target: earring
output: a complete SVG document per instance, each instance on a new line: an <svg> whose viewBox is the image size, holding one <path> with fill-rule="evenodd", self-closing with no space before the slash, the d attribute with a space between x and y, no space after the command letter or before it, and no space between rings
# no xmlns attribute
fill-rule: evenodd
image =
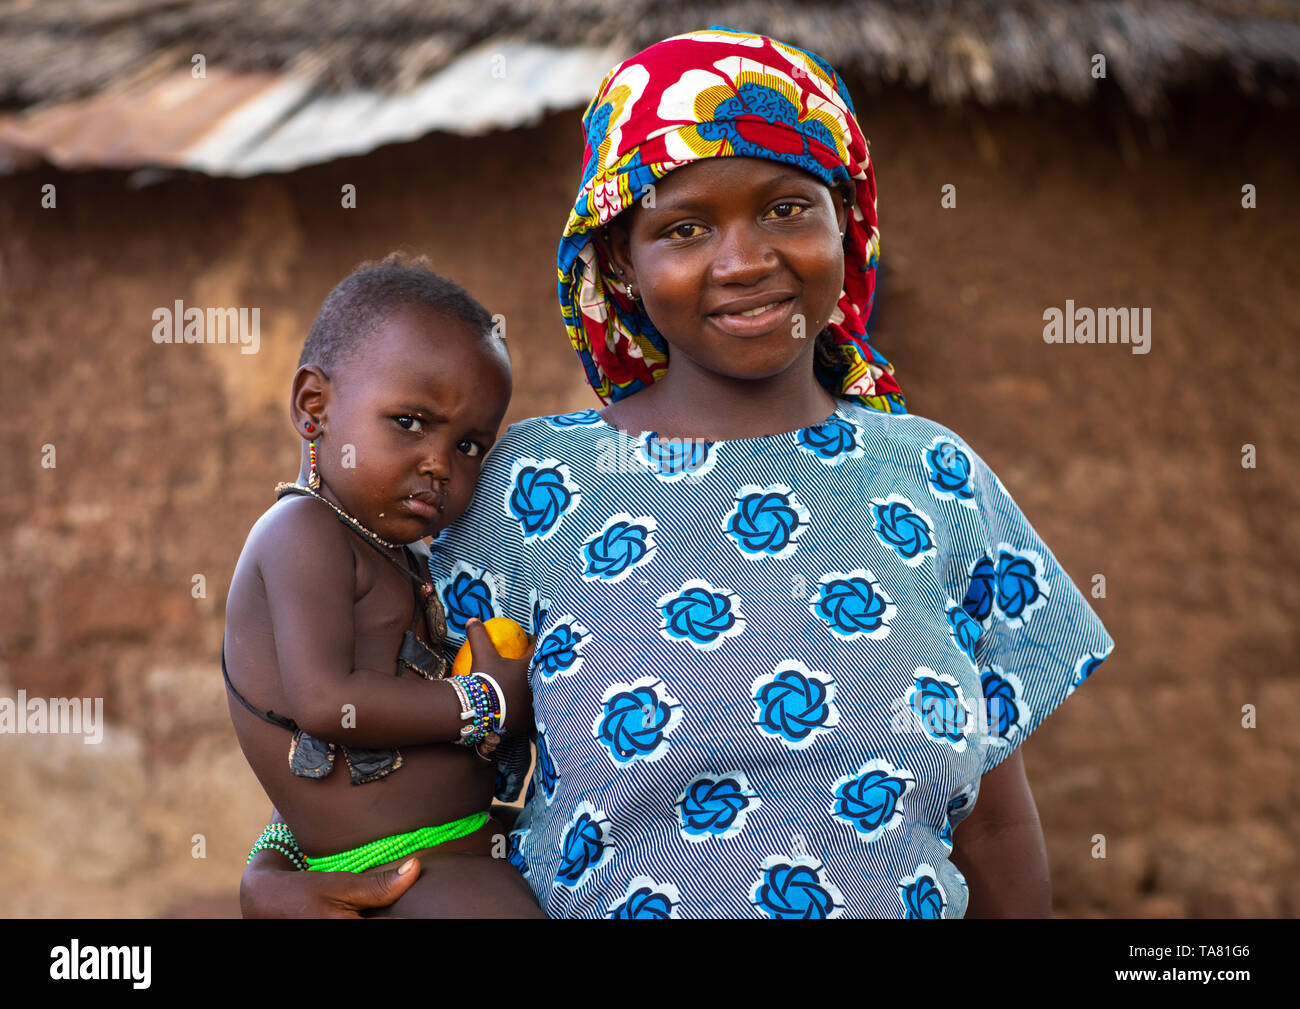
<svg viewBox="0 0 1300 1009"><path fill-rule="evenodd" d="M316 443L313 439L309 444L309 452L310 468L308 482L309 490L316 491L320 488L321 479L317 467Z"/></svg>
<svg viewBox="0 0 1300 1009"><path fill-rule="evenodd" d="M624 286L629 299L636 300L636 297L633 291L630 283L625 283Z"/></svg>

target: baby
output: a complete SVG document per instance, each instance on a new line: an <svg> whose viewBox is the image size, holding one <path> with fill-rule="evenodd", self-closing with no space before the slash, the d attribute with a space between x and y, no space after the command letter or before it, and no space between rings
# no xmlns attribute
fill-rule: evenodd
<svg viewBox="0 0 1300 1009"><path fill-rule="evenodd" d="M528 659L501 659L480 623L469 628L475 673L453 677L441 647L446 628L442 605L429 579L424 542L464 512L508 404L512 382L508 355L487 311L460 287L430 271L425 262L394 255L377 264L363 264L329 294L310 329L292 385L289 415L304 444L298 482L277 486L277 500L253 526L236 567L229 595L223 658L231 715L242 750L285 824L270 827L257 846L278 849L301 869L362 871L392 867L421 855L419 880L385 913L407 917L542 915L527 883L505 859L504 826L489 813L498 757L518 744L491 756L502 736L531 726L531 702L525 673Z"/></svg>

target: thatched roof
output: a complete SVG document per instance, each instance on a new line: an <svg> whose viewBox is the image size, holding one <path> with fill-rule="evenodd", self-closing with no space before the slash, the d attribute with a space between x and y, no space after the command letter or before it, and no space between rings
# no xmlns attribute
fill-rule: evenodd
<svg viewBox="0 0 1300 1009"><path fill-rule="evenodd" d="M98 94L189 66L192 54L202 53L209 66L236 72L302 72L322 92L367 88L398 92L411 89L469 48L495 39L602 47L613 44L628 54L669 35L714 23L761 32L815 50L846 76L926 88L939 103L1023 101L1044 94L1084 101L1098 88L1090 73L1092 54L1106 55L1108 79L1116 83L1137 111L1157 115L1168 92L1192 83L1214 81L1275 103L1292 102L1300 92L1300 6L1287 0L1074 0L821 0L808 3L766 0L705 4L668 0L128 0L0 0L0 107L15 110Z"/></svg>

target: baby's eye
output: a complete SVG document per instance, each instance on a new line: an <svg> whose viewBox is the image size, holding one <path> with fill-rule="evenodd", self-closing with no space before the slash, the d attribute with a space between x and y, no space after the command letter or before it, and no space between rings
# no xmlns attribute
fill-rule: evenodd
<svg viewBox="0 0 1300 1009"><path fill-rule="evenodd" d="M791 202L784 202L774 206L771 212L775 212L783 208L792 208L794 212L790 213L777 214L778 218L788 219L792 217L801 215L806 208L803 205Z"/></svg>
<svg viewBox="0 0 1300 1009"><path fill-rule="evenodd" d="M401 415L393 418L403 429L418 433L423 430L423 421L419 418L409 415Z"/></svg>
<svg viewBox="0 0 1300 1009"><path fill-rule="evenodd" d="M465 440L458 444L458 449L471 458L477 457L482 454L482 447L477 443Z"/></svg>

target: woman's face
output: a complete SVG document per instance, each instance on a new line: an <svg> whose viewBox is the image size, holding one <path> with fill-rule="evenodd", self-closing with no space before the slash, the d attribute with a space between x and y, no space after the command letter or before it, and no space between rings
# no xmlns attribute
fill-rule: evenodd
<svg viewBox="0 0 1300 1009"><path fill-rule="evenodd" d="M739 157L706 158L673 171L655 186L653 208L637 204L609 226L607 250L642 302L654 325L670 346L672 361L684 356L706 371L736 379L764 379L806 362L842 291L844 266L841 233L853 195L851 183L834 191L803 170L766 159Z"/></svg>

